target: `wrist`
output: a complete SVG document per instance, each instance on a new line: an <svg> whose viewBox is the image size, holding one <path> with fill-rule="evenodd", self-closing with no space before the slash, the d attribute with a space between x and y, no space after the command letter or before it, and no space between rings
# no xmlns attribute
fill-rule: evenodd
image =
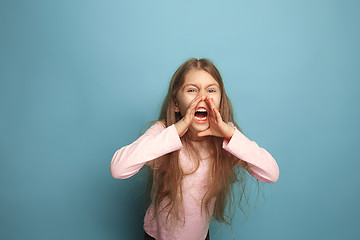
<svg viewBox="0 0 360 240"><path fill-rule="evenodd" d="M179 136L180 137L181 137L185 134L188 129L187 125L182 118L181 120L180 120L174 124Z"/></svg>
<svg viewBox="0 0 360 240"><path fill-rule="evenodd" d="M225 131L225 136L223 136L229 140L231 139L235 131L235 128L232 127L226 124L227 128L226 133Z"/></svg>

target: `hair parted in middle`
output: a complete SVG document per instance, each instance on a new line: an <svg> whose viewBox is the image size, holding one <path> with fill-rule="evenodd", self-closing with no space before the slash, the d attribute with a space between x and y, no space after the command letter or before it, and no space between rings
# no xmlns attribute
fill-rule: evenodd
<svg viewBox="0 0 360 240"><path fill-rule="evenodd" d="M244 200L245 188L247 183L249 166L246 162L238 159L226 151L222 149L223 138L212 136L205 137L209 142L209 151L212 157L209 188L202 200L202 210L206 210L206 214L211 215L219 222L230 224L234 215L235 207L231 213L231 208L235 206L235 198L233 189L234 183L238 183L240 187L239 205L241 210L244 212L240 204ZM151 196L155 205L155 214L162 211L168 212L167 219L173 224L179 221L183 221L182 193L181 182L184 176L195 172L198 168L200 164L200 156L198 151L191 142L190 136L186 133L181 138L182 143L188 148L195 157L195 171L185 174L182 170L179 163L179 150L167 154L155 160L156 169L150 170L150 181L154 181L149 185L152 187ZM233 112L231 103L226 93L222 78L218 70L210 60L191 58L182 64L173 75L170 83L167 95L164 100L158 120L168 127L177 122L182 118L181 113L175 111L175 100L177 93L184 83L186 74L193 69L206 71L218 82L221 92L221 97L219 111L221 115L222 119L225 123L231 122L241 131L240 127L234 122ZM213 213L210 212L211 199L215 197L216 199ZM160 209L160 203L166 199L166 205ZM226 213L226 206L228 206L229 214Z"/></svg>

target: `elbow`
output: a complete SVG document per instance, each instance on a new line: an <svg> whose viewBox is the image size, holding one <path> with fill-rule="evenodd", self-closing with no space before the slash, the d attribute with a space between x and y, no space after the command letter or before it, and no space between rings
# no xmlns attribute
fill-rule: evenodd
<svg viewBox="0 0 360 240"><path fill-rule="evenodd" d="M276 183L278 181L279 175L279 168L277 164L275 164L273 171L269 175L267 179L267 183Z"/></svg>
<svg viewBox="0 0 360 240"><path fill-rule="evenodd" d="M251 175L253 176L262 182L267 183L275 183L278 181L279 175L279 169L277 164L271 169L265 170L257 168L252 168Z"/></svg>
<svg viewBox="0 0 360 240"><path fill-rule="evenodd" d="M267 152L270 158L268 161L268 168L266 176L266 183L276 183L278 181L279 175L279 167L277 163L273 157Z"/></svg>
<svg viewBox="0 0 360 240"><path fill-rule="evenodd" d="M116 179L124 179L130 177L128 176L127 175L124 166L121 166L124 164L120 164L123 162L119 159L121 158L120 150L119 150L114 153L116 154L114 154L110 164L110 172L112 177Z"/></svg>
<svg viewBox="0 0 360 240"><path fill-rule="evenodd" d="M115 167L111 166L110 167L111 176L116 179L123 179L123 175L120 173L122 172L120 172L113 168Z"/></svg>
<svg viewBox="0 0 360 240"><path fill-rule="evenodd" d="M111 176L116 179L125 179L130 177L135 174L129 174L116 167L115 168L112 164L110 167Z"/></svg>
<svg viewBox="0 0 360 240"><path fill-rule="evenodd" d="M278 175L276 176L272 176L272 177L267 179L266 183L276 183L278 180L279 176Z"/></svg>
<svg viewBox="0 0 360 240"><path fill-rule="evenodd" d="M139 172L139 171L142 166L139 166L139 164L131 164L132 160L131 158L125 157L122 151L120 151L121 149L117 151L116 151L112 159L110 164L110 168L111 176L116 179L125 179L129 178Z"/></svg>
<svg viewBox="0 0 360 240"><path fill-rule="evenodd" d="M120 171L115 167L114 166L112 163L110 166L110 172L112 177L116 179L122 179L123 177L123 175L121 171Z"/></svg>
<svg viewBox="0 0 360 240"><path fill-rule="evenodd" d="M276 183L278 179L278 176L265 176L267 177L261 176L255 176L257 179L264 183Z"/></svg>

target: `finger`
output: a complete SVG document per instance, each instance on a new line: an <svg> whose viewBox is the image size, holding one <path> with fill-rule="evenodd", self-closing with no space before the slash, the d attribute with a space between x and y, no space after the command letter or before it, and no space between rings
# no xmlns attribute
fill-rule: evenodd
<svg viewBox="0 0 360 240"><path fill-rule="evenodd" d="M213 108L211 109L213 109L214 117L215 118L217 122L221 122L222 120L220 112L216 109L215 104L215 100L212 98L210 98L210 100L212 104Z"/></svg>
<svg viewBox="0 0 360 240"><path fill-rule="evenodd" d="M214 98L208 98L209 105L210 109L210 113L211 117L213 117L216 121L216 114L215 109L216 111L215 103L213 99Z"/></svg>
<svg viewBox="0 0 360 240"><path fill-rule="evenodd" d="M190 102L189 109L191 108L195 108L196 106L203 98L202 96L197 96Z"/></svg>
<svg viewBox="0 0 360 240"><path fill-rule="evenodd" d="M213 109L216 109L215 102L216 101L212 98L210 98L210 101Z"/></svg>
<svg viewBox="0 0 360 240"><path fill-rule="evenodd" d="M201 100L202 102L203 97L202 96L198 96L194 98L190 104L190 105L187 110L186 115L188 117L191 119L195 118L194 117L196 107Z"/></svg>
<svg viewBox="0 0 360 240"><path fill-rule="evenodd" d="M211 101L210 97L206 97L205 99L208 106L209 106L209 111L210 109L209 113L210 117L215 117L213 111L214 106L212 102Z"/></svg>
<svg viewBox="0 0 360 240"><path fill-rule="evenodd" d="M206 101L209 106L209 107L212 111L213 108L215 108L214 101L213 103L212 98L208 97L206 97Z"/></svg>
<svg viewBox="0 0 360 240"><path fill-rule="evenodd" d="M215 118L218 123L219 123L223 120L222 119L220 112L218 110L214 109L214 112L216 117Z"/></svg>
<svg viewBox="0 0 360 240"><path fill-rule="evenodd" d="M199 102L203 100L203 97L201 96L197 96L197 97L193 99L193 100L190 104L189 108L187 109L190 110L191 112L193 111L195 111L195 109ZM193 113L194 114L196 112L193 112Z"/></svg>

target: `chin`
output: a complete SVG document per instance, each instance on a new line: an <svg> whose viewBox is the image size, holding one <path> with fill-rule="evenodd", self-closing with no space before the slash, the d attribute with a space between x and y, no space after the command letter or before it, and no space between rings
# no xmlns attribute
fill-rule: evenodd
<svg viewBox="0 0 360 240"><path fill-rule="evenodd" d="M194 132L192 133L196 133L197 135L197 133L205 130L209 128L210 126L208 122L208 121L205 123L200 123L202 124L194 122L193 122L190 127L192 128L190 129Z"/></svg>

